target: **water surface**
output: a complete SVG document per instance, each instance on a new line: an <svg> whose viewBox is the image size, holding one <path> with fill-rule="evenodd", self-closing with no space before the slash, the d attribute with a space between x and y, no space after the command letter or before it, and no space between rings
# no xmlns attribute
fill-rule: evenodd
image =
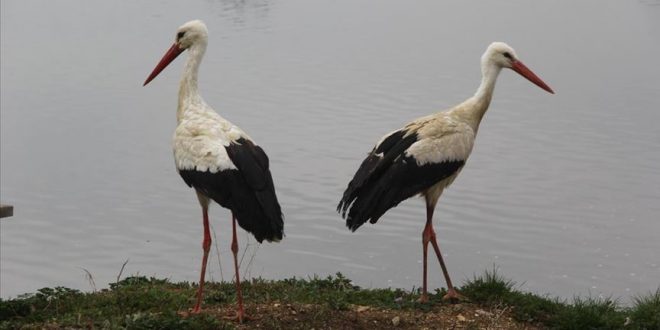
<svg viewBox="0 0 660 330"><path fill-rule="evenodd" d="M442 1L307 1L227 0L147 3L95 1L1 1L1 124L1 200L15 206L15 217L0 220L0 296L9 297L56 284L91 291L84 269L92 273L97 289L115 280L125 260L129 260L124 273L197 281L201 257L202 218L196 197L175 172L170 144L175 122L176 92L183 59L178 59L145 89L140 85L173 40L176 27L190 19L203 18L210 31L210 42L200 74L200 88L206 100L222 115L243 128L269 153L277 191L285 213L286 238L280 243L259 245L243 232L239 239L244 250L243 273L272 279L342 272L361 286L412 288L421 285L421 235L425 214L422 200L408 200L386 214L375 226L367 225L350 234L334 210L344 188L366 153L381 136L414 118L447 108L472 95L480 80L479 58L490 41L504 41L558 93L552 96L507 70L501 74L491 107L483 121L473 154L462 173L438 204L434 224L452 277L457 284L494 266L526 290L563 297L591 294L626 298L656 289L660 284L660 165L660 65L660 3L656 1ZM212 250L209 278L232 280L229 246L230 215L217 206L210 212L217 243ZM445 286L438 266L431 261L430 282L434 288Z"/></svg>

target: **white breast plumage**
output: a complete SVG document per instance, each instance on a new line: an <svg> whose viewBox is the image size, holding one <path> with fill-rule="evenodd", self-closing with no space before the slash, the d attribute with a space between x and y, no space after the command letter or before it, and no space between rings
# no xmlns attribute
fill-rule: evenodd
<svg viewBox="0 0 660 330"><path fill-rule="evenodd" d="M465 123L459 121L451 120L445 117L441 119L427 122L418 131L418 141L411 145L406 151L406 155L415 158L419 166L429 163L440 163L450 161L465 161L471 152L474 142L475 134L471 127Z"/></svg>
<svg viewBox="0 0 660 330"><path fill-rule="evenodd" d="M209 171L214 174L219 171L237 169L229 157L225 148L233 141L235 141L242 137L249 138L241 129L222 118L213 111L200 113L191 113L191 115L183 118L175 131L173 140L174 158L178 170L186 170L193 169L203 172Z"/></svg>

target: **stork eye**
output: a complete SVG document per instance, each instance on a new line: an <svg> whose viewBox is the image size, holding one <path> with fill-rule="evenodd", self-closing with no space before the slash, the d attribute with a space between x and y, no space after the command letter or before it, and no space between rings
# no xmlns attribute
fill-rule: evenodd
<svg viewBox="0 0 660 330"><path fill-rule="evenodd" d="M185 31L181 31L183 32L178 32L177 35L177 39L181 39L185 34Z"/></svg>
<svg viewBox="0 0 660 330"><path fill-rule="evenodd" d="M508 52L504 52L503 55L505 57L509 59L512 59L512 55Z"/></svg>

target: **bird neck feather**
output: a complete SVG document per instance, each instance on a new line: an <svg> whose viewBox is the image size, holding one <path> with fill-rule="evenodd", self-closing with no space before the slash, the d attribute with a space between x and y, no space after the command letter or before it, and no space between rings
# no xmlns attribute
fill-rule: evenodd
<svg viewBox="0 0 660 330"><path fill-rule="evenodd" d="M180 83L177 117L179 122L183 116L183 112L189 109L194 109L199 107L190 107L189 104L199 104L204 103L198 90L198 73L200 64L206 49L206 43L193 44L188 50L189 54L185 64L183 74Z"/></svg>
<svg viewBox="0 0 660 330"><path fill-rule="evenodd" d="M489 62L484 62L482 65L482 78L481 83L474 96L468 99L454 109L458 116L470 124L475 131L476 132L481 121L491 102L497 78L501 70L501 67Z"/></svg>
<svg viewBox="0 0 660 330"><path fill-rule="evenodd" d="M497 79L502 68L494 63L488 62L482 63L482 78L481 83L474 96L474 98L484 103L489 104L492 97Z"/></svg>

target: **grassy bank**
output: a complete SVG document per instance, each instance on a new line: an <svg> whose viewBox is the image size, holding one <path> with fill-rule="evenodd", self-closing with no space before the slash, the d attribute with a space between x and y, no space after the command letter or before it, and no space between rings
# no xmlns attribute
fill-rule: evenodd
<svg viewBox="0 0 660 330"><path fill-rule="evenodd" d="M340 274L325 278L298 279L294 278L277 281L254 279L243 284L248 322L240 325L231 320L235 301L233 283L209 283L206 287L204 311L199 315L188 315L187 310L193 303L196 286L190 283L172 283L167 280L142 277L129 277L119 282L110 284L109 289L91 293L60 287L42 289L35 293L8 300L0 300L0 329L33 328L178 329L322 329L427 328L431 329L454 328L479 329L485 328L516 329L554 328L561 329L660 329L660 290L646 296L636 298L633 307L623 307L610 300L586 298L568 302L521 292L515 289L513 283L490 271L464 284L460 291L470 300L453 305L439 300L444 292L436 292L427 304L417 303L418 293L395 289L360 289Z"/></svg>

